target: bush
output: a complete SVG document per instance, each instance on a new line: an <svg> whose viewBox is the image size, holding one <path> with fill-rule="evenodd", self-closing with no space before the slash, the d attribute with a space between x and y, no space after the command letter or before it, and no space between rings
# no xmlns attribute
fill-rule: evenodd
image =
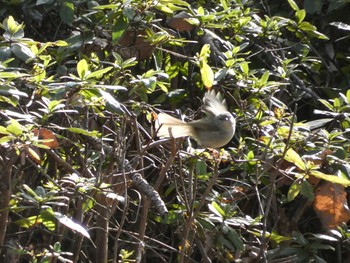
<svg viewBox="0 0 350 263"><path fill-rule="evenodd" d="M268 3L252 1L204 1L161 0L156 2L134 1L24 1L5 1L0 10L1 17L0 68L0 141L1 191L0 240L2 262L191 262L325 262L336 259L340 262L347 257L349 231L346 225L350 217L347 201L349 178L349 121L350 98L346 43L349 29L342 11L349 4L332 1L327 5L320 1L312 5L307 0L302 3L272 1ZM156 136L155 122L160 111L183 111L189 120L200 117L201 98L210 88L222 92L237 121L237 131L233 141L221 149L199 149L191 139L161 140Z"/></svg>

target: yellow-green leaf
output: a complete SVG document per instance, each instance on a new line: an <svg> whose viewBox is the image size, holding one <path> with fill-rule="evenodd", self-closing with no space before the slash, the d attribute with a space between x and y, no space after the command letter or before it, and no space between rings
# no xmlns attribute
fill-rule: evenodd
<svg viewBox="0 0 350 263"><path fill-rule="evenodd" d="M288 149L284 157L285 160L294 164L299 168L304 171L305 169L306 171L306 167L305 163L299 155L299 154L292 149Z"/></svg>
<svg viewBox="0 0 350 263"><path fill-rule="evenodd" d="M85 79L86 76L90 73L89 71L89 67L87 61L84 59L83 59L79 61L77 65L77 71L80 78L81 79Z"/></svg>
<svg viewBox="0 0 350 263"><path fill-rule="evenodd" d="M321 179L334 183L340 184L344 186L350 186L350 180L343 178L338 177L338 176L326 174L316 170L313 170L309 173L314 176Z"/></svg>
<svg viewBox="0 0 350 263"><path fill-rule="evenodd" d="M290 187L287 195L287 199L289 202L294 200L299 194L301 190L301 184L300 180L296 180L298 181L294 181Z"/></svg>
<svg viewBox="0 0 350 263"><path fill-rule="evenodd" d="M203 62L202 64L201 62L201 67L200 69L202 81L205 87L207 88L211 88L213 86L214 80L214 74L210 66L205 62Z"/></svg>

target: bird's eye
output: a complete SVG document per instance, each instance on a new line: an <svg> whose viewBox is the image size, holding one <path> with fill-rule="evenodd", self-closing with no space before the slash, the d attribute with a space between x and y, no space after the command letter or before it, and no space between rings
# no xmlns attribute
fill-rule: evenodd
<svg viewBox="0 0 350 263"><path fill-rule="evenodd" d="M219 118L219 120L224 121L226 121L230 119L232 117L229 115L220 115Z"/></svg>

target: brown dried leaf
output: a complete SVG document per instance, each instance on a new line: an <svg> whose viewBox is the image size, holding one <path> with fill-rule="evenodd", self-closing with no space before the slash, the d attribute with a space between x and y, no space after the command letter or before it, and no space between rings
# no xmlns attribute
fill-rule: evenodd
<svg viewBox="0 0 350 263"><path fill-rule="evenodd" d="M343 186L339 184L335 184L330 182L325 182L317 187L315 191L315 199L313 205L314 210L322 224L323 228L327 230L336 228L343 223L345 223L350 220L350 211L348 207L347 199L347 195Z"/></svg>

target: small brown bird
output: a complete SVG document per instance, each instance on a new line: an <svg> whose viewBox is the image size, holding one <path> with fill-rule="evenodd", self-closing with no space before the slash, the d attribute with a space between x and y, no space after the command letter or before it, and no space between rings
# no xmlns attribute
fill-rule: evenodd
<svg viewBox="0 0 350 263"><path fill-rule="evenodd" d="M198 142L202 147L209 148L218 148L227 144L232 138L235 132L236 121L230 112L228 112L226 102L220 93L215 94L215 90L213 90L206 93L203 99L203 111L207 115L203 118L195 121L185 122L169 115L165 113L158 114L156 129L158 129L158 136L161 138L177 138L190 136Z"/></svg>

